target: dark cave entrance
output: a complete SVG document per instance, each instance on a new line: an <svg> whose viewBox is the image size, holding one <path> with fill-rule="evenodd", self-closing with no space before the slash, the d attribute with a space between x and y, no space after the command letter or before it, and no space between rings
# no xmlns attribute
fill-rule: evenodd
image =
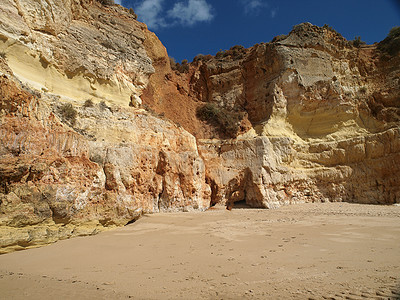
<svg viewBox="0 0 400 300"><path fill-rule="evenodd" d="M206 177L206 184L208 184L210 186L211 190L211 194L210 207L211 207L215 206L218 202L217 196L218 194L218 186L214 180L208 177Z"/></svg>
<svg viewBox="0 0 400 300"><path fill-rule="evenodd" d="M240 200L233 203L232 205L232 209L247 209L254 208L248 204L245 199L244 200Z"/></svg>

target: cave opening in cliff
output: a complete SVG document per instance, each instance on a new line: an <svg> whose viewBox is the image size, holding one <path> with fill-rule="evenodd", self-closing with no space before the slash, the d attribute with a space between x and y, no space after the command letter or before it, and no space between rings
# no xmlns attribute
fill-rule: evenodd
<svg viewBox="0 0 400 300"><path fill-rule="evenodd" d="M215 206L218 202L217 196L218 192L218 186L214 180L208 177L206 177L206 184L208 184L210 186L211 190L211 194L210 207L211 207Z"/></svg>
<svg viewBox="0 0 400 300"><path fill-rule="evenodd" d="M231 208L236 209L247 209L252 208L246 201L246 199L242 199L244 200L237 201L233 203L233 207Z"/></svg>

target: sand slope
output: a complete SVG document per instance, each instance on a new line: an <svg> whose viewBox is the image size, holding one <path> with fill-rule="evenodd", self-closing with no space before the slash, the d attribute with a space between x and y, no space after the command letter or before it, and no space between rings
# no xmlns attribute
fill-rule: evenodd
<svg viewBox="0 0 400 300"><path fill-rule="evenodd" d="M235 209L231 211L213 210L202 213L183 213L147 215L135 223L120 229L102 233L96 236L67 240L45 247L0 256L0 299L227 299L321 299L325 297L355 299L400 299L400 206L370 206L339 203L294 205L274 210Z"/></svg>

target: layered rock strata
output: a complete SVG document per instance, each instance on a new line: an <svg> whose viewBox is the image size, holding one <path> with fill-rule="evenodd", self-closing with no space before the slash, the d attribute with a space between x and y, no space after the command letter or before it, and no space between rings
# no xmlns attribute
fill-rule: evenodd
<svg viewBox="0 0 400 300"><path fill-rule="evenodd" d="M3 0L0 9L0 49L7 57L7 61L16 76L22 81L28 83L36 89L62 96L76 102L84 101L89 98L96 102L103 100L110 103L124 106L128 106L132 98L132 105L140 105L140 95L147 84L149 75L154 73L154 69L143 45L147 29L145 25L135 20L135 16L120 6L104 6L93 0L32 1L22 0Z"/></svg>
<svg viewBox="0 0 400 300"><path fill-rule="evenodd" d="M209 113L216 119L226 112L241 113L242 117L236 125L239 135L234 139L227 139L226 131L221 131L219 120L212 120L215 128L197 118L196 114L192 114L193 123L187 124L183 115L175 116L168 112L167 104L158 103L144 91L143 100L158 109L166 110L168 116L183 125L198 138L199 150L206 163L206 180L212 189L212 204L232 205L236 202L242 201L253 207L277 207L284 204L313 201L344 201L362 203L388 204L399 202L400 195L399 154L400 89L398 84L400 59L398 54L389 58L378 51L376 45L356 47L328 26L320 27L305 23L295 26L288 36L279 36L270 43L259 44L249 49L237 46L223 52L218 53L216 57L200 56L195 59L187 73L174 72L167 66L156 68L158 76L172 79L159 83L171 91L175 82L175 93L187 93L187 107L197 107L211 105ZM151 80L148 89L153 89Z"/></svg>
<svg viewBox="0 0 400 300"><path fill-rule="evenodd" d="M198 153L194 137L174 124L153 116L142 110L114 108L95 105L91 107L74 107L78 115L73 126L64 121L59 112L64 103L59 99L42 94L40 98L21 89L4 74L0 79L1 93L2 122L0 126L0 174L1 180L0 201L0 219L1 245L9 250L76 235L96 232L111 226L121 226L138 218L141 214L162 211L184 211L196 209L203 210L209 206L209 189L204 181L204 164Z"/></svg>
<svg viewBox="0 0 400 300"><path fill-rule="evenodd" d="M59 3L15 1L2 6L2 24L2 56L0 60L0 182L0 252L7 252L44 244L72 236L92 234L110 227L124 225L135 220L145 212L205 210L210 203L210 187L204 182L205 172L204 164L198 153L195 138L181 127L157 115L129 106L135 99L135 92L140 93L154 69L143 45L147 30L143 24L135 21L126 9L118 6L103 7L96 2L66 3L60 8ZM24 35L11 25L25 26L30 42L20 41ZM96 38L112 43L112 47L102 47L100 40L95 44ZM63 15L62 19L50 13L51 9ZM40 61L47 52L46 64ZM15 17L21 22L11 23ZM121 40L128 44L118 45ZM66 20L71 23L61 25Z"/></svg>
<svg viewBox="0 0 400 300"><path fill-rule="evenodd" d="M341 201L377 204L389 204L400 202L400 142L399 127L400 115L399 56L383 59L375 45L356 48L339 34L327 27L322 28L306 23L294 27L291 33L270 43L257 45L243 53L238 60L230 56L198 62L192 80L192 88L198 92L202 101L216 103L219 107L243 110L253 128L235 140L223 141L200 140L199 148L206 162L207 178L212 188L212 203L222 203L232 207L234 202L243 201L253 207L276 207L284 204L314 201Z"/></svg>

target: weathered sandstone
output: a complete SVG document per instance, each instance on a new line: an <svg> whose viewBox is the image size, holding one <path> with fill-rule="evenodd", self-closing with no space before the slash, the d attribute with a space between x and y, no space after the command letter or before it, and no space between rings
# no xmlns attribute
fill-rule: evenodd
<svg viewBox="0 0 400 300"><path fill-rule="evenodd" d="M128 106L132 99L132 105L139 105L141 92L146 85L150 74L154 73L154 69L143 45L146 29L145 25L135 20L134 16L120 6L103 6L92 0L79 1L75 0L51 1L28 1L4 0L0 8L0 49L7 57L7 61L16 76L21 80L28 83L39 90L59 95L72 101L79 102L91 99L97 102L103 100L110 103Z"/></svg>
<svg viewBox="0 0 400 300"><path fill-rule="evenodd" d="M1 241L2 246L10 246L9 250L76 235L95 232L109 226L123 225L139 217L142 213L198 209L203 210L209 206L209 189L204 182L204 163L198 154L195 139L184 130L171 123L132 108L123 109L97 106L89 107L76 107L78 116L73 128L61 122L58 115L60 100L42 95L40 99L19 89L15 83L3 75L1 79L1 91L2 123L0 127L0 174L2 181L0 193L1 203L0 207Z"/></svg>
<svg viewBox="0 0 400 300"><path fill-rule="evenodd" d="M273 43L257 45L249 50L239 59L228 57L200 62L196 72L201 73L192 79L192 88L200 92L202 101L216 103L221 107L243 110L253 128L235 140L221 141L200 140L199 149L206 162L206 177L212 188L212 202L230 205L237 201L245 201L247 205L255 207L275 207L283 204L313 201L342 201L362 203L389 204L400 202L400 170L398 162L400 158L400 89L398 84L399 68L399 57L394 57L389 61L382 60L374 45L356 48L330 28L321 28L307 23L296 26L289 35Z"/></svg>
<svg viewBox="0 0 400 300"><path fill-rule="evenodd" d="M204 164L198 153L195 138L182 128L165 119L150 114L142 109L129 108L146 84L148 77L154 70L143 46L147 29L120 6L103 7L96 2L72 3L45 2L15 1L2 6L2 28L2 47L0 87L0 179L0 251L5 252L47 243L72 236L95 233L110 227L123 225L135 220L142 214L163 211L205 210L210 204L210 189L204 180L205 174ZM110 43L110 47L101 46L101 40ZM50 10L58 11L59 16L51 14ZM23 34L19 26L25 28L27 35ZM13 22L15 17L22 20Z"/></svg>

